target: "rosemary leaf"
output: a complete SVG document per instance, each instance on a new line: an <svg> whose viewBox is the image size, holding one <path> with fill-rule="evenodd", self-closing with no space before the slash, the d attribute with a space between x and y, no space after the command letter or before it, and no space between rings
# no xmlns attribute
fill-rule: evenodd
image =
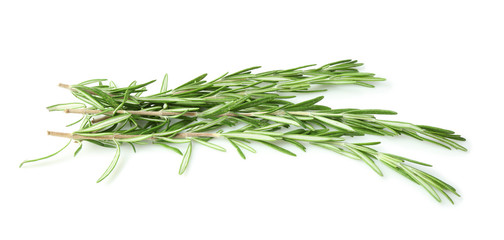
<svg viewBox="0 0 504 240"><path fill-rule="evenodd" d="M34 162L49 158L59 153L65 149L72 141L71 139L64 147L54 153L51 154L47 156L31 160L26 160L22 162L19 166L21 168L25 163Z"/></svg>
<svg viewBox="0 0 504 240"><path fill-rule="evenodd" d="M189 162L192 150L192 142L189 142L188 146L183 156L183 157L179 170L179 175L182 175L185 171Z"/></svg>
<svg viewBox="0 0 504 240"><path fill-rule="evenodd" d="M232 138L247 139L259 141L275 141L276 139L272 137L266 135L247 133L222 133L221 135L225 137Z"/></svg>
<svg viewBox="0 0 504 240"><path fill-rule="evenodd" d="M227 138L227 139L231 144L237 151L242 158L242 159L246 159L246 156L245 155L236 142L231 139Z"/></svg>
<svg viewBox="0 0 504 240"><path fill-rule="evenodd" d="M168 145L163 143L154 143L168 149L173 151L182 156L183 155L181 151L178 148L171 146Z"/></svg>
<svg viewBox="0 0 504 240"><path fill-rule="evenodd" d="M193 140L201 144L210 148L212 148L219 151L226 152L226 149L218 145L204 141L200 139L196 138L190 138Z"/></svg>
<svg viewBox="0 0 504 240"><path fill-rule="evenodd" d="M85 108L86 106L85 104L81 103L66 103L62 104L58 104L46 107L50 111L63 111L67 109L74 109Z"/></svg>
<svg viewBox="0 0 504 240"><path fill-rule="evenodd" d="M83 132L81 133L87 132L91 132L100 130L118 123L122 122L131 117L131 114L121 114L123 115L118 115L114 117L109 118L96 124L84 129L79 130L78 132Z"/></svg>
<svg viewBox="0 0 504 240"><path fill-rule="evenodd" d="M327 124L336 128L337 128L349 131L355 131L353 128L347 125L337 121L321 116L316 116L316 115L313 117L323 122L327 123Z"/></svg>
<svg viewBox="0 0 504 240"><path fill-rule="evenodd" d="M300 124L293 120L277 116L267 115L259 115L259 114L255 116L260 118L276 122L285 124L292 125L300 127Z"/></svg>
<svg viewBox="0 0 504 240"><path fill-rule="evenodd" d="M288 154L286 155L295 156L293 157L297 156L296 154L286 149L274 144L268 142L262 141L257 141L260 142L265 145L271 147L271 148L283 153Z"/></svg>
<svg viewBox="0 0 504 240"><path fill-rule="evenodd" d="M163 93L161 92L166 92L168 89L168 74L165 74L164 78L163 79L161 88L160 92Z"/></svg>
<svg viewBox="0 0 504 240"><path fill-rule="evenodd" d="M116 166L120 156L121 151L120 150L120 146L118 142L114 140L113 140L116 145L116 152L114 156L112 161L109 166L99 179L98 178L97 183L101 182L103 180L113 171Z"/></svg>

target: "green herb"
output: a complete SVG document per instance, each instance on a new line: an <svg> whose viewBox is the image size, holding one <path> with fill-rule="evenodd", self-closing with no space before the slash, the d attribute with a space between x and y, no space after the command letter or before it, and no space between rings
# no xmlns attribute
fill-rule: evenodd
<svg viewBox="0 0 504 240"><path fill-rule="evenodd" d="M127 87L118 88L115 83L103 84L106 79L94 79L73 85L60 84L61 87L69 89L82 103L59 104L48 107L49 111L83 114L83 119L69 125L81 122L80 128L72 133L48 132L49 135L69 138L77 141L79 145L75 155L82 149L82 141L117 149L110 165L98 180L99 183L112 173L120 157L120 145L128 142L135 150L135 145L152 143L162 146L183 156L178 174L183 174L189 164L193 144L200 144L219 151L227 149L209 141L215 138L226 138L242 158L246 158L243 149L255 153L255 149L250 146L250 142L258 142L291 156L297 155L293 152L278 145L282 142L289 143L306 152L306 143L335 152L347 157L362 161L378 174L383 175L379 165L388 167L424 188L436 201L441 201L439 193L453 203L448 193L458 196L455 189L441 180L415 167L413 164L430 167L431 165L407 158L377 151L370 147L381 142L348 143L347 138L367 135L388 136L406 135L419 140L433 143L449 149L467 150L456 142L466 140L452 131L441 128L404 122L378 119L375 115L396 115L395 111L378 109L334 109L328 106L318 105L323 96L300 102L290 100L298 94L325 91L320 85L352 85L374 87L369 82L386 80L371 73L358 72L357 67L363 65L354 60L343 60L317 67L313 64L281 70L251 73L261 67L251 67L207 81L205 73L173 89L168 89L168 75L163 78L160 92L146 96L141 96L154 81L141 84L133 82ZM24 161L21 165L54 156L68 146L70 142L65 147L47 157ZM185 154L173 145L188 144Z"/></svg>

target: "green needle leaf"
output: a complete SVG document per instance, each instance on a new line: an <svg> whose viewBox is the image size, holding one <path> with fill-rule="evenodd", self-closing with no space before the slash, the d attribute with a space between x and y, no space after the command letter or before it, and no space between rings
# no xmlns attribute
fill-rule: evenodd
<svg viewBox="0 0 504 240"><path fill-rule="evenodd" d="M232 106L235 105L242 103L244 101L249 98L249 96L245 96L241 98L234 101L229 102L224 104L217 105L213 107L206 110L199 114L199 116L204 117L212 115L215 115L229 111Z"/></svg>
<svg viewBox="0 0 504 240"><path fill-rule="evenodd" d="M449 130L445 129L431 126L423 125L416 125L419 127L426 130L433 132L448 134L453 134L456 132Z"/></svg>
<svg viewBox="0 0 504 240"><path fill-rule="evenodd" d="M344 151L344 150L333 145L326 143L311 143L311 144L327 149L335 152L349 158L357 160L361 160L357 155L351 152Z"/></svg>
<svg viewBox="0 0 504 240"><path fill-rule="evenodd" d="M67 125L65 126L68 127L72 126L80 122L84 119L85 119L86 116L84 114L80 119L74 122Z"/></svg>
<svg viewBox="0 0 504 240"><path fill-rule="evenodd" d="M113 125L124 121L131 117L131 114L122 114L107 119L89 127L85 129L82 129L76 132L91 132L100 130L108 127Z"/></svg>
<svg viewBox="0 0 504 240"><path fill-rule="evenodd" d="M230 138L237 138L254 140L259 141L275 141L276 139L272 137L266 135L247 133L222 133L221 136L222 136Z"/></svg>
<svg viewBox="0 0 504 240"><path fill-rule="evenodd" d="M369 158L366 154L354 148L348 144L345 144L346 147L352 152L356 155L362 160L378 174L378 175L383 176L382 172L381 171L374 162L374 161Z"/></svg>
<svg viewBox="0 0 504 240"><path fill-rule="evenodd" d="M166 92L168 89L168 74L165 74L164 78L163 79L161 88L160 92Z"/></svg>
<svg viewBox="0 0 504 240"><path fill-rule="evenodd" d="M249 73L251 70L255 70L256 69L261 68L261 66L255 66L253 67L247 68L236 72L228 75L228 77L241 74L245 73Z"/></svg>
<svg viewBox="0 0 504 240"><path fill-rule="evenodd" d="M150 84L151 84L157 80L151 80L151 81L141 84L137 85L136 86L136 81L133 81L128 87L122 88L117 88L111 89L109 90L111 93L126 92L124 91L134 92L141 88L142 88ZM133 84L134 82L135 84Z"/></svg>
<svg viewBox="0 0 504 240"><path fill-rule="evenodd" d="M351 127L343 123L330 119L325 117L319 116L314 115L313 117L316 119L328 124L329 125L336 128L345 130L354 132L355 130Z"/></svg>
<svg viewBox="0 0 504 240"><path fill-rule="evenodd" d="M300 149L304 152L306 152L306 147L300 143L294 140L290 139L285 139L283 140L292 144Z"/></svg>
<svg viewBox="0 0 504 240"><path fill-rule="evenodd" d="M255 115L258 117L272 121L282 123L296 126L300 127L300 124L293 120L281 117L269 115Z"/></svg>
<svg viewBox="0 0 504 240"><path fill-rule="evenodd" d="M128 100L130 96L130 93L133 91L130 89L136 87L136 81L133 81L125 91L123 98L123 100L114 110L112 114L113 115L115 115L118 110L121 110Z"/></svg>
<svg viewBox="0 0 504 240"><path fill-rule="evenodd" d="M227 138L227 139L231 144L237 151L242 158L242 159L246 159L246 157L243 152L240 148L236 143L236 142L231 139Z"/></svg>
<svg viewBox="0 0 504 240"><path fill-rule="evenodd" d="M79 145L75 152L74 153L74 157L76 157L76 156L80 151L82 148L82 141L78 141Z"/></svg>
<svg viewBox="0 0 504 240"><path fill-rule="evenodd" d="M94 87L93 88L84 86L76 86L75 88L80 90L84 92L93 93L91 94L97 95L102 98L101 101L103 101L108 104L114 107L115 107L118 105L116 100L115 100L108 94L102 91L101 89ZM99 100L101 99L96 99Z"/></svg>
<svg viewBox="0 0 504 240"><path fill-rule="evenodd" d="M274 76L270 77L259 77L251 78L258 81L286 81L290 80L290 78L282 77L277 77Z"/></svg>
<svg viewBox="0 0 504 240"><path fill-rule="evenodd" d="M174 138L160 137L156 137L156 139L158 139L171 143L187 143L192 141L189 139L178 139Z"/></svg>
<svg viewBox="0 0 504 240"><path fill-rule="evenodd" d="M301 102L285 108L286 110L293 111L303 110L309 107L314 105L320 101L325 97L322 96L321 96L305 101Z"/></svg>
<svg viewBox="0 0 504 240"><path fill-rule="evenodd" d="M67 147L72 141L71 139L64 147L54 153L44 157L31 160L26 160L22 162L19 166L20 168L26 163L38 161L49 158L59 153Z"/></svg>
<svg viewBox="0 0 504 240"><path fill-rule="evenodd" d="M137 152L136 149L135 145L133 143L129 142L128 143L132 148L135 154Z"/></svg>
<svg viewBox="0 0 504 240"><path fill-rule="evenodd" d="M107 81L107 79L89 79L91 80L84 81L78 84L78 85L82 86L91 84L96 83L100 83L104 81Z"/></svg>
<svg viewBox="0 0 504 240"><path fill-rule="evenodd" d="M422 177L416 175L412 170L412 168L406 165L399 165L400 168L404 170L406 174L407 174L423 187L429 192L429 194L439 202L441 202L441 200L439 196L436 192L430 185L426 183Z"/></svg>
<svg viewBox="0 0 504 240"><path fill-rule="evenodd" d="M374 114L391 115L396 115L397 113L397 112L389 110L373 109L364 109L360 110L353 110L348 112L348 113L357 114Z"/></svg>
<svg viewBox="0 0 504 240"><path fill-rule="evenodd" d="M51 111L63 111L67 109L75 109L86 108L86 105L82 103L66 103L64 104L58 104L47 107L48 110Z"/></svg>
<svg viewBox="0 0 504 240"><path fill-rule="evenodd" d="M156 144L173 151L182 156L183 155L181 151L178 148L171 146L168 145L163 143L154 143Z"/></svg>
<svg viewBox="0 0 504 240"><path fill-rule="evenodd" d="M296 157L295 156L297 155L292 152L286 149L271 143L263 141L258 141L260 142L267 146L268 146L280 152L284 153L288 155Z"/></svg>
<svg viewBox="0 0 504 240"><path fill-rule="evenodd" d="M432 167L432 165L425 163L414 160L400 156L392 154L386 153L384 153L384 155L398 159L405 161L410 162L421 165L425 166Z"/></svg>
<svg viewBox="0 0 504 240"><path fill-rule="evenodd" d="M193 140L201 144L210 148L212 148L219 151L226 152L226 149L218 145L204 141L200 139L196 138L190 138Z"/></svg>
<svg viewBox="0 0 504 240"><path fill-rule="evenodd" d="M256 150L250 146L240 141L236 140L232 140L235 144L248 151L254 153L256 153Z"/></svg>
<svg viewBox="0 0 504 240"><path fill-rule="evenodd" d="M184 154L179 170L179 175L182 175L185 171L189 162L192 150L192 142L189 142L188 146L185 153Z"/></svg>
<svg viewBox="0 0 504 240"><path fill-rule="evenodd" d="M104 109L104 106L98 102L95 98L86 92L83 91L78 88L73 88L75 92L72 92L75 96L84 101L88 103L94 107L98 109Z"/></svg>
<svg viewBox="0 0 504 240"><path fill-rule="evenodd" d="M288 138L296 140L314 142L319 142L336 141L340 141L344 139L340 138L335 138L319 136L315 136L298 134L284 134L283 136L284 138Z"/></svg>
<svg viewBox="0 0 504 240"><path fill-rule="evenodd" d="M97 183L101 182L103 180L113 171L116 166L120 156L121 150L120 152L120 147L119 143L115 140L113 140L116 145L116 152L114 156L112 161L109 166L99 179L98 178Z"/></svg>
<svg viewBox="0 0 504 240"><path fill-rule="evenodd" d="M207 75L206 73L204 74L203 74L197 77L192 80L189 81L184 84L180 85L179 87L175 88L175 90L179 90L183 88L183 87L190 86L190 85L198 82L204 79Z"/></svg>
<svg viewBox="0 0 504 240"><path fill-rule="evenodd" d="M423 130L418 127L410 123L396 121L382 120L377 120L377 122L381 123L387 126L400 129L409 129L421 132Z"/></svg>
<svg viewBox="0 0 504 240"><path fill-rule="evenodd" d="M285 112L285 115L290 118L290 119L295 121L300 127L305 128L309 128L300 120L304 117L296 117L287 112ZM311 120L314 118L307 117L309 118L305 120Z"/></svg>

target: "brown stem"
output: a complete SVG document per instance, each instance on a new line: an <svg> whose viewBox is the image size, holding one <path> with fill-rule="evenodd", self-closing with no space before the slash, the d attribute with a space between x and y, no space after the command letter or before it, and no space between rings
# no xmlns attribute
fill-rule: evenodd
<svg viewBox="0 0 504 240"><path fill-rule="evenodd" d="M67 84L59 83L58 86L66 89L71 89L71 86Z"/></svg>
<svg viewBox="0 0 504 240"><path fill-rule="evenodd" d="M51 131L47 131L48 135L53 136L73 139L76 140L103 140L124 139L138 137L144 135L125 135L119 134L100 136L92 136L94 137L87 136L83 136L78 134L59 132ZM200 137L211 137L215 138L220 136L219 134L215 133L180 133L176 135L172 138L179 138ZM156 139L156 137L151 137L150 140Z"/></svg>

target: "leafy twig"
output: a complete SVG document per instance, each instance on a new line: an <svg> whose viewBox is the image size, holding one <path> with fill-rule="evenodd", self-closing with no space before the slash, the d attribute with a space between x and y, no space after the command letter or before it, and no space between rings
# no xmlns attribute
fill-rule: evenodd
<svg viewBox="0 0 504 240"><path fill-rule="evenodd" d="M425 188L431 196L440 201L439 192L453 203L448 193L458 196L454 188L429 174L410 165L415 164L426 166L431 165L395 155L378 152L369 146L380 143L348 143L345 138L367 135L390 136L406 135L422 141L427 141L449 149L467 150L456 142L466 140L452 131L431 126L379 119L375 115L396 115L394 111L378 109L335 109L319 104L323 96L300 102L287 101L300 93L320 92L328 90L313 87L328 85L354 85L372 87L368 82L385 81L371 73L359 72L356 68L362 64L352 60L343 60L316 67L312 64L284 70L276 70L257 73L251 72L261 67L251 67L231 74L227 73L207 82L205 73L169 91L167 74L163 79L160 92L146 96L141 96L154 81L138 84L134 81L127 87L119 88L112 82L105 86L106 79L92 79L75 85L59 84L84 103L68 103L49 106L48 110L82 114L84 118L70 125L81 122L81 127L73 133L49 132L49 135L68 138L78 141L80 145L75 154L79 152L84 141L106 147L117 148L112 162L98 182L106 178L114 170L120 155L120 145L125 142L131 145L153 143L183 154L175 145L188 143L178 174L184 173L189 163L193 144L200 144L219 151L226 151L223 147L209 141L215 138L226 138L242 158L247 158L242 150L257 152L248 144L253 140L295 157L295 153L281 147L277 143L282 141L292 144L302 150L306 150L305 143L309 143L364 162L377 174L382 175L379 165L384 165ZM70 141L64 148L46 157L25 161L21 164L38 161L53 156L68 146Z"/></svg>

